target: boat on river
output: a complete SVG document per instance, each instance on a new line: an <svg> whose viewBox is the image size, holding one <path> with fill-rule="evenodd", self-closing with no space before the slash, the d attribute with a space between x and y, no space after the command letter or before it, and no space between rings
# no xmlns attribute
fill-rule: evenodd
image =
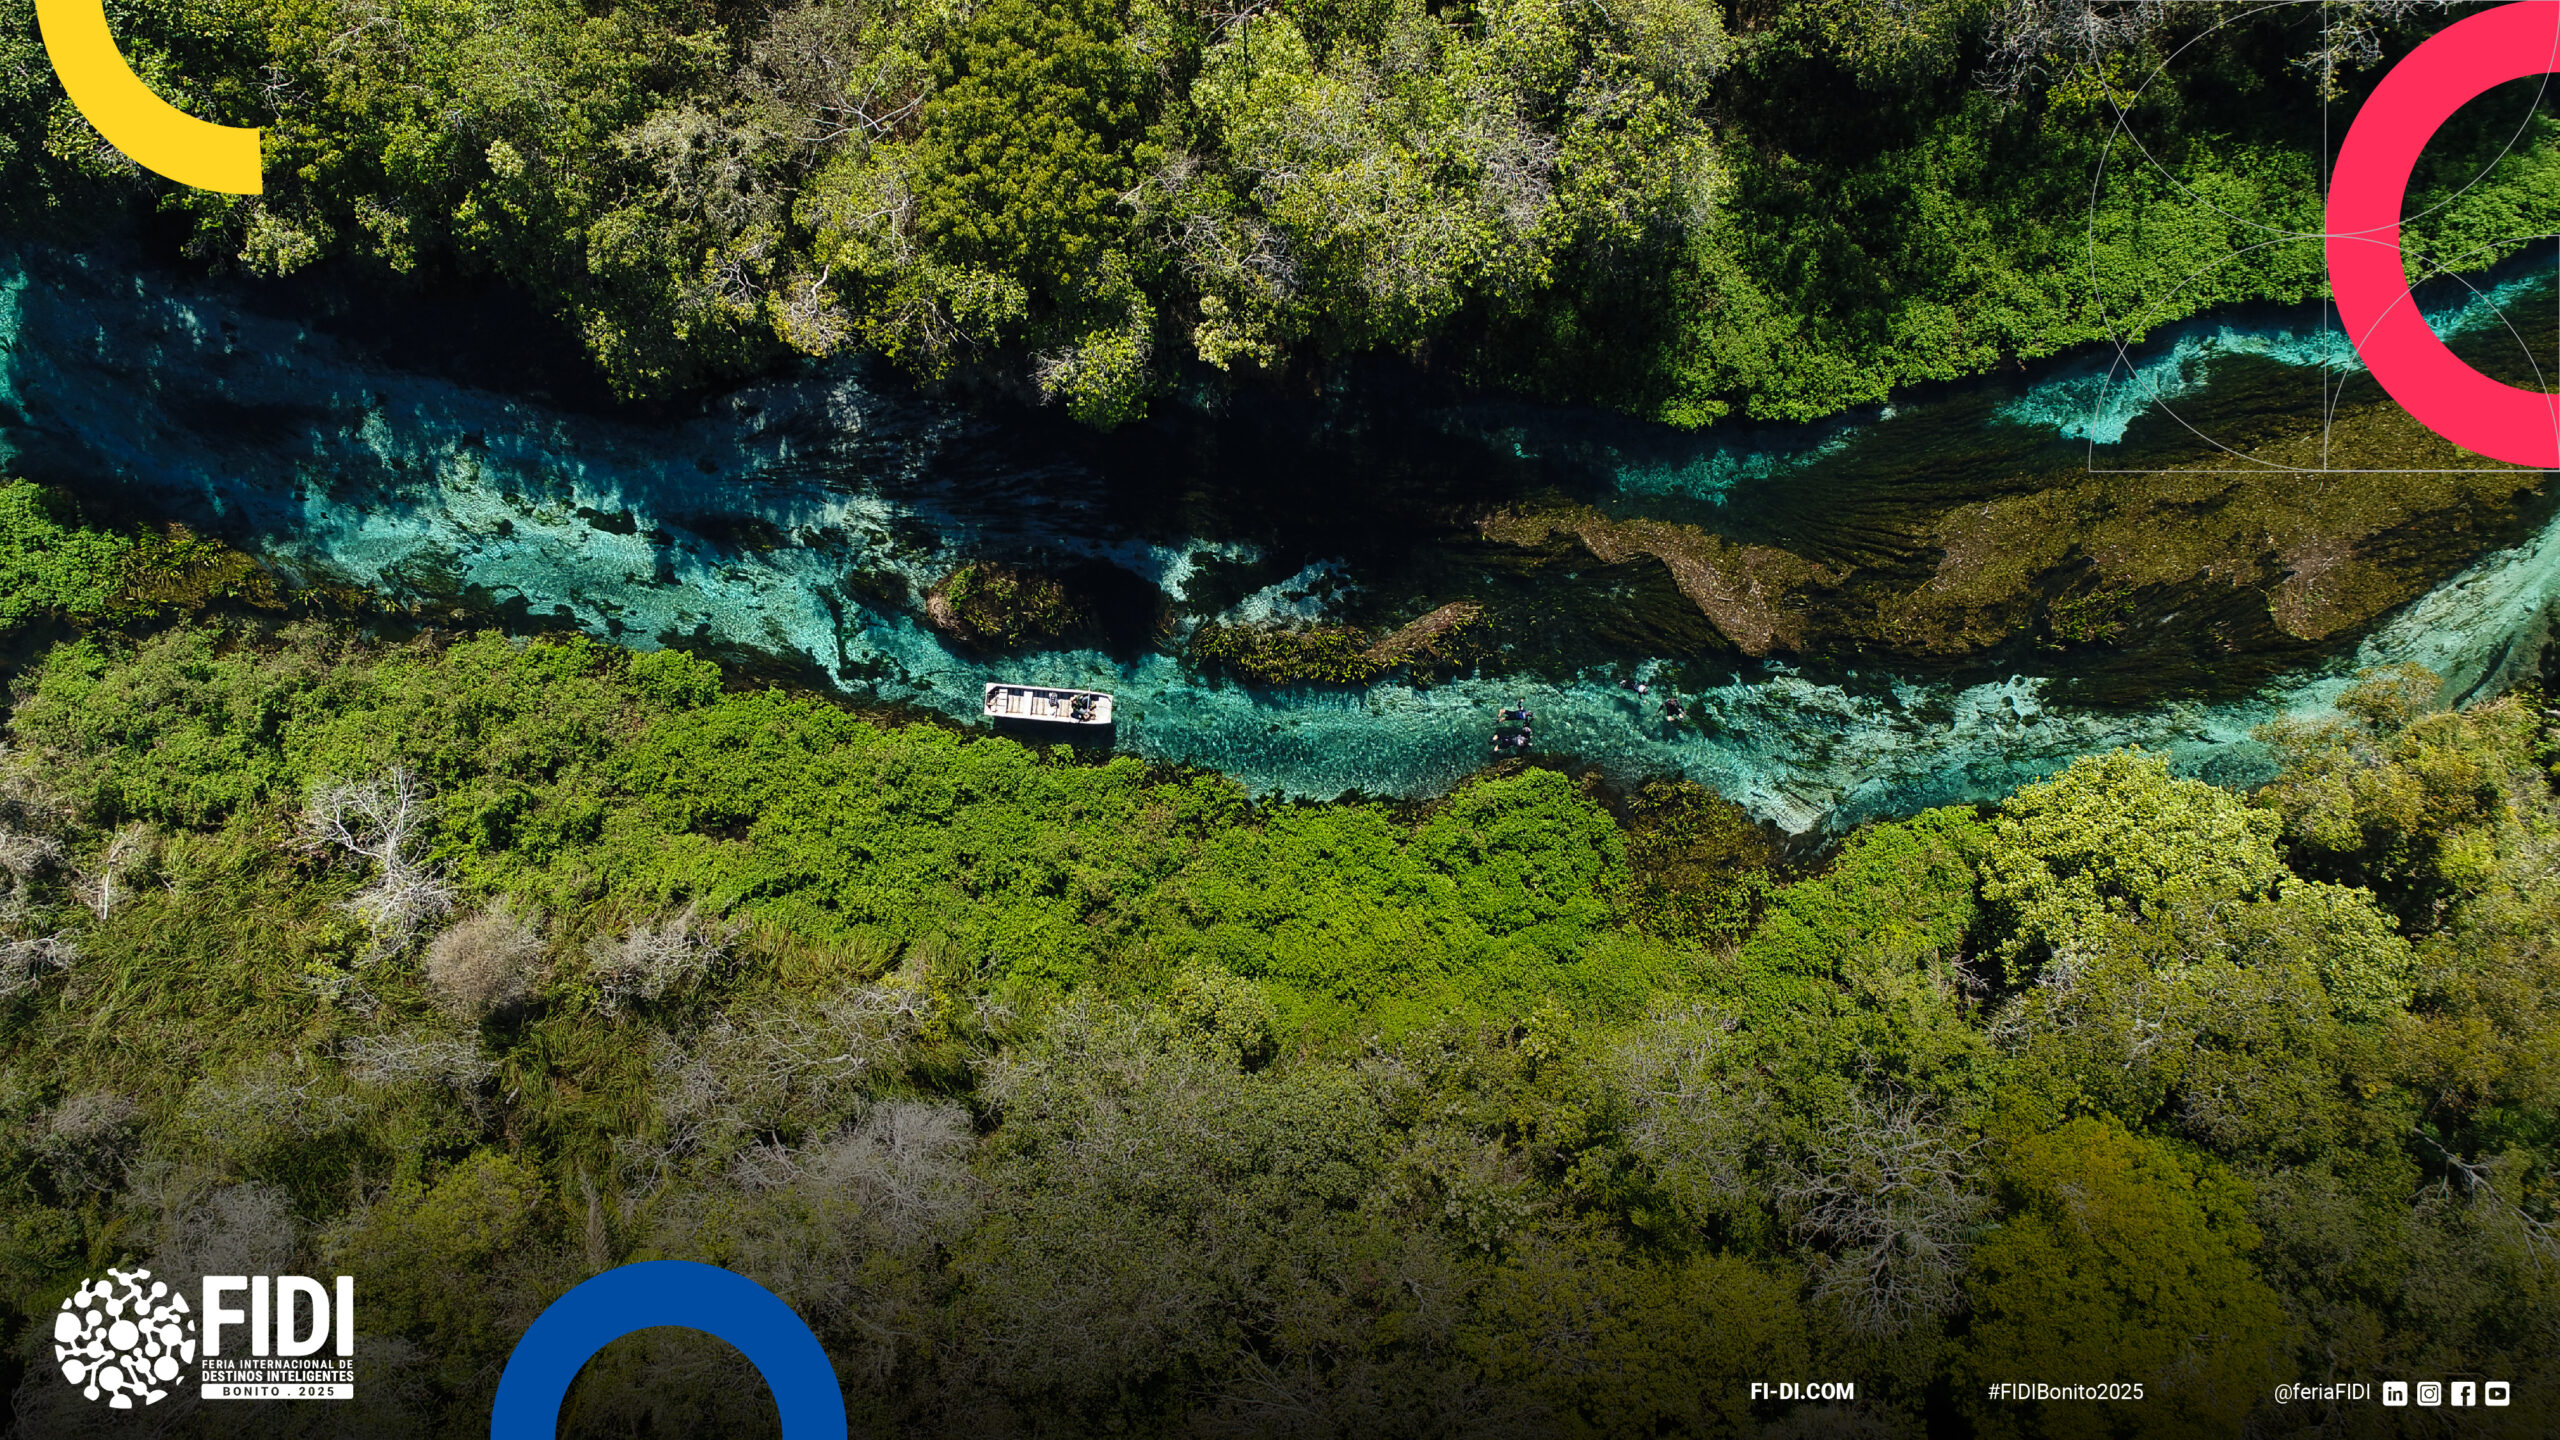
<svg viewBox="0 0 2560 1440"><path fill-rule="evenodd" d="M1113 725L1113 695L1099 691L992 683L985 684L984 713L989 720L1107 730Z"/></svg>

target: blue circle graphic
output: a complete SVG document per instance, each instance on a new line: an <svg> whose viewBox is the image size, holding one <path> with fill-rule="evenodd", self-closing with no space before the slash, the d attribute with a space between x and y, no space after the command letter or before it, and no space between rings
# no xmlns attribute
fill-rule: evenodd
<svg viewBox="0 0 2560 1440"><path fill-rule="evenodd" d="M833 1367L810 1329L788 1305L751 1279L714 1266L684 1261L651 1261L621 1266L579 1284L550 1305L526 1332L509 1357L497 1391L491 1426L492 1440L555 1440L559 1412L572 1381L588 1359L609 1342L644 1328L672 1326L705 1331L737 1348L761 1372L777 1403L784 1440L843 1440L849 1431L842 1396Z"/></svg>

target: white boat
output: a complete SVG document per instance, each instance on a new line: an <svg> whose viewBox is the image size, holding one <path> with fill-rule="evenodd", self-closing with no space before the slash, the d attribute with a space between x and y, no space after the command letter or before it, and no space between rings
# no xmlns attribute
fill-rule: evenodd
<svg viewBox="0 0 2560 1440"><path fill-rule="evenodd" d="M990 683L985 685L984 714L990 720L1031 722L1088 727L1110 727L1113 722L1113 697L1105 692L1073 689Z"/></svg>

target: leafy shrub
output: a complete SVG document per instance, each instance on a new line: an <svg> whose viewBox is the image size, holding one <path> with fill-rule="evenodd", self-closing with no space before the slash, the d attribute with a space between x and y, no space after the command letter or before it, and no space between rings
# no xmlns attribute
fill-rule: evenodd
<svg viewBox="0 0 2560 1440"><path fill-rule="evenodd" d="M1767 827L1754 821L1740 806L1688 780L1648 782L1629 797L1625 810L1630 883L1623 906L1631 922L1651 933L1690 944L1736 939L1748 931L1769 888L1779 853Z"/></svg>
<svg viewBox="0 0 2560 1440"><path fill-rule="evenodd" d="M1127 150L1138 124L1136 69L1114 41L1113 16L1094 0L997 0L974 11L941 59L940 85L925 106L916 180L917 227L930 246L952 260L1018 273L1026 280L1066 291L1099 260L1128 223L1119 199L1133 180Z"/></svg>
<svg viewBox="0 0 2560 1440"><path fill-rule="evenodd" d="M1271 1059L1277 1047L1278 1016L1258 986L1241 978L1193 966L1179 973L1165 992L1166 1010L1212 1049L1249 1071Z"/></svg>
<svg viewBox="0 0 2560 1440"><path fill-rule="evenodd" d="M0 629L10 629L46 614L87 621L106 616L124 579L134 543L126 538L65 524L56 514L53 498L40 488L23 480L0 485Z"/></svg>
<svg viewBox="0 0 2560 1440"><path fill-rule="evenodd" d="M1999 949L2012 983L2025 979L2039 962L2105 914L2140 913L2180 891L2234 897L2264 894L2283 870L2274 848L2278 819L2207 783L2173 778L2164 760L2131 750L2076 760L2057 778L2022 787L2002 805L1983 862L1982 897L2002 910L2009 930Z"/></svg>
<svg viewBox="0 0 2560 1440"><path fill-rule="evenodd" d="M2490 883L2494 869L2485 857L2515 844L2544 802L2550 777L2529 753L2538 718L2521 697L2503 697L2460 712L2435 710L2440 678L2415 666L2370 673L2340 698L2338 720L2283 720L2260 731L2284 762L2285 771L2258 796L2280 819L2289 859L2303 875L2373 890L2414 935L2436 929L2453 903Z"/></svg>
<svg viewBox="0 0 2560 1440"><path fill-rule="evenodd" d="M281 604L277 583L254 558L230 546L201 539L179 526L139 539L82 526L68 519L60 496L21 480L0 483L0 632L46 616L84 624L148 619L172 612L195 612L224 599L272 609Z"/></svg>
<svg viewBox="0 0 2560 1440"><path fill-rule="evenodd" d="M713 703L722 692L722 673L717 665L669 648L635 654L630 658L627 673L631 684L640 694L669 709L690 709Z"/></svg>

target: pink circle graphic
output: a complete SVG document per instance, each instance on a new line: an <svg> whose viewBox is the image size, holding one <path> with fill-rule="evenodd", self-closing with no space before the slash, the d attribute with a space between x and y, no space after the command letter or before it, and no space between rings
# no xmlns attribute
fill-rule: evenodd
<svg viewBox="0 0 2560 1440"><path fill-rule="evenodd" d="M2384 391L2424 426L2464 449L2516 465L2560 468L2560 397L2493 381L2455 356L2433 333L2408 291L2399 231L2405 192L2419 154L2441 125L2465 103L2498 84L2560 70L2560 0L2522 0L2465 18L2428 39L2389 72L2358 113L2339 151L2326 208L2325 252L2335 303L2350 341Z"/></svg>

